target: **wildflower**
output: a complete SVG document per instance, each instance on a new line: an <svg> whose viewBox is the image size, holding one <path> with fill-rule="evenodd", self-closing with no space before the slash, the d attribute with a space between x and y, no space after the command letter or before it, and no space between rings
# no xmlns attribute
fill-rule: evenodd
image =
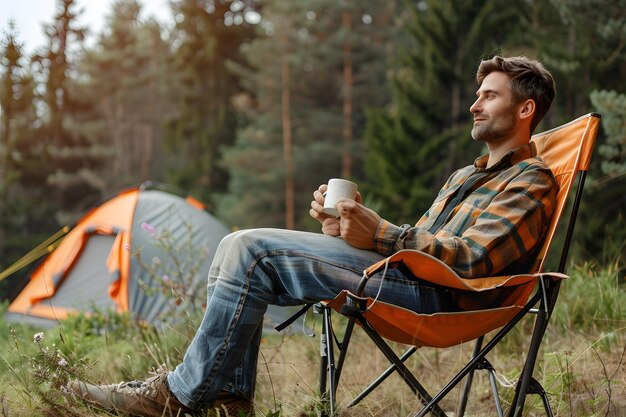
<svg viewBox="0 0 626 417"><path fill-rule="evenodd" d="M39 343L43 340L44 334L43 332L39 332L39 333L34 334L33 339L34 337L34 342Z"/></svg>
<svg viewBox="0 0 626 417"><path fill-rule="evenodd" d="M157 232L155 227L148 223L145 222L141 224L141 228L147 232L152 236L155 236Z"/></svg>
<svg viewBox="0 0 626 417"><path fill-rule="evenodd" d="M167 283L171 282L171 281L170 277L166 274L165 273L162 277L163 282Z"/></svg>
<svg viewBox="0 0 626 417"><path fill-rule="evenodd" d="M61 358L58 362L58 365L62 367L66 367L68 364L67 360L65 358Z"/></svg>
<svg viewBox="0 0 626 417"><path fill-rule="evenodd" d="M154 256L152 259L153 264L157 265L161 264L161 261L159 257L158 256Z"/></svg>

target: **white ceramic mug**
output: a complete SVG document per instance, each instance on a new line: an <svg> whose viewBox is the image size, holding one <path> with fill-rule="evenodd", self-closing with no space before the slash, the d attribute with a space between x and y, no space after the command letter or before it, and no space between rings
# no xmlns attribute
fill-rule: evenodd
<svg viewBox="0 0 626 417"><path fill-rule="evenodd" d="M356 183L343 179L333 178L328 181L328 187L325 195L324 208L323 210L326 214L337 217L339 214L336 208L337 203L342 199L355 199L358 187Z"/></svg>

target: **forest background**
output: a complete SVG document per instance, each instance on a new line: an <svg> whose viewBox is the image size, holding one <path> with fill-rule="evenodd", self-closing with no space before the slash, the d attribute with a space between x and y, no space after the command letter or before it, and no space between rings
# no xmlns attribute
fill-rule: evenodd
<svg viewBox="0 0 626 417"><path fill-rule="evenodd" d="M117 0L94 44L85 45L86 28L77 25L78 8L74 0L58 0L55 18L44 27L48 43L27 56L14 23L0 29L0 272L60 228L75 221L89 208L129 186L148 181L169 184L204 201L209 211L231 228L271 226L316 231L320 227L307 215L312 191L332 177L348 177L358 182L366 204L395 223L414 223L428 206L452 170L470 163L486 150L470 138L471 116L468 110L476 95L475 71L479 61L495 54L524 55L540 59L554 73L558 88L556 101L537 131L549 129L593 110L602 114L602 127L574 239L572 259L623 266L626 232L626 0L418 0L352 1L345 0L265 1L171 0L171 23L139 19L141 5L134 0ZM28 267L0 283L0 300L14 297L23 284Z"/></svg>

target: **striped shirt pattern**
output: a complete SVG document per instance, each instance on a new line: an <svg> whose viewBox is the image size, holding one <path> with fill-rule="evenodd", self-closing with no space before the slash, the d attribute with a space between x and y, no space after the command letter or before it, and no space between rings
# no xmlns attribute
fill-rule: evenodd
<svg viewBox="0 0 626 417"><path fill-rule="evenodd" d="M533 142L509 152L497 163L486 169L488 155L479 157L474 164L456 171L448 180L429 209L414 226L408 225L397 226L383 219L379 225L374 240L376 250L387 257L400 249L415 249L437 257L463 277L480 277L528 272L548 228L555 207L558 187L552 173L545 163L538 157ZM467 182L476 180L475 176L481 176L464 198L453 207L448 206ZM445 215L445 221L436 222L441 215Z"/></svg>

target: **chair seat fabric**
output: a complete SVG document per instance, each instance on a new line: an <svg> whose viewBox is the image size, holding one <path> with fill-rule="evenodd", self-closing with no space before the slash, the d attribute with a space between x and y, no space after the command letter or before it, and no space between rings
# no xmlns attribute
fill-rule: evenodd
<svg viewBox="0 0 626 417"><path fill-rule="evenodd" d="M397 342L411 345L444 348L471 341L507 323L522 309L533 292L540 277L548 275L554 279L565 279L566 275L557 273L543 274L528 274L494 277L466 279L459 276L443 262L425 253L413 250L402 250L367 269L363 274L369 278L387 267L398 267L401 263L416 278L459 290L457 302L461 307L467 306L462 311L422 314L394 305L370 298L361 298L345 290L325 304L339 312L349 296L366 302L367 308L362 317L384 338ZM479 305L471 295L488 292L502 293L497 306Z"/></svg>

